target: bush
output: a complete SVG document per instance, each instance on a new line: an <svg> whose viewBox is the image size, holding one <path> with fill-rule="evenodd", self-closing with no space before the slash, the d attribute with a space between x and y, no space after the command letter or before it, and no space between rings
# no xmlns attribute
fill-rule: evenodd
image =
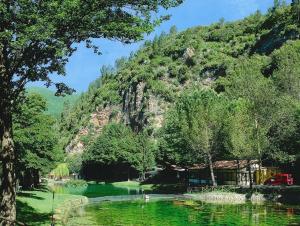
<svg viewBox="0 0 300 226"><path fill-rule="evenodd" d="M65 186L68 187L87 187L88 185L88 183L84 180L70 180L66 182Z"/></svg>

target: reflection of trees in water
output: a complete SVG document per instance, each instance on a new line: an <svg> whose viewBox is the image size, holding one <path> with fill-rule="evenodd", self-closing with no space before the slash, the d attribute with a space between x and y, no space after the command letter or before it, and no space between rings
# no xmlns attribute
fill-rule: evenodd
<svg viewBox="0 0 300 226"><path fill-rule="evenodd" d="M119 201L109 202L103 202L86 208L86 214L94 219L97 223L97 225L150 225L166 225L171 226L192 225L190 226L199 225L230 225L234 226L245 225L251 225L280 226L295 224L300 222L300 214L299 210L292 207L272 205L272 204L253 205L249 203L237 205L218 205L210 204L188 200L158 201L154 201L150 198L149 203L142 199L138 201L120 201L123 198L119 197Z"/></svg>
<svg viewBox="0 0 300 226"><path fill-rule="evenodd" d="M288 225L292 223L300 222L300 213L297 215L295 215L295 208L291 207L279 206L271 204L260 204L252 205L254 204L234 205L219 205L205 204L199 202L198 205L188 205L184 206L194 210L189 213L188 218L189 223L193 224L200 223L204 225L211 225L209 224L218 225L273 225Z"/></svg>

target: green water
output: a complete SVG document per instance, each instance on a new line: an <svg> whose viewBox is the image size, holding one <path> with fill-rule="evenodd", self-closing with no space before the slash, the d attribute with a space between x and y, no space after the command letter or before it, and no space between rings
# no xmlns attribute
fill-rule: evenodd
<svg viewBox="0 0 300 226"><path fill-rule="evenodd" d="M53 190L57 193L67 194L80 195L87 196L85 197L91 198L107 196L111 196L130 195L135 195L140 193L141 192L138 187L117 187L112 184L89 184L85 187L68 187L61 185L56 185L51 187L51 190Z"/></svg>
<svg viewBox="0 0 300 226"><path fill-rule="evenodd" d="M273 226L300 225L300 206L281 206L272 204L264 205L254 205L250 204L238 205L216 205L200 203L193 203L193 205L187 205L186 201L172 201L151 201L149 202L141 201L105 202L85 207L83 215L79 218L73 218L69 225L78 225L71 222L83 222L90 222L86 225L122 226L183 226L188 225L192 226L196 225L207 226L205 225L216 226L250 226L254 225L261 226Z"/></svg>

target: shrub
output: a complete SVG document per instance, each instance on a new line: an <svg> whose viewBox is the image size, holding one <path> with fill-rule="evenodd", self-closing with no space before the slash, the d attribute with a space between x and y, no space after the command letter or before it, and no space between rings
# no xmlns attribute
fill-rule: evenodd
<svg viewBox="0 0 300 226"><path fill-rule="evenodd" d="M88 183L84 180L70 180L66 182L65 186L68 187L87 187L88 185Z"/></svg>

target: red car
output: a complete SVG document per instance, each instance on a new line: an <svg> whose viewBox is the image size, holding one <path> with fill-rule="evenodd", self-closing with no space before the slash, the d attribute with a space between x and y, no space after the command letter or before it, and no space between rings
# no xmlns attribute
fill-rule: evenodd
<svg viewBox="0 0 300 226"><path fill-rule="evenodd" d="M287 174L281 173L283 174L277 174L267 180L266 180L264 184L266 185L270 185L274 186L279 185L293 185L294 181L292 176L291 174Z"/></svg>

